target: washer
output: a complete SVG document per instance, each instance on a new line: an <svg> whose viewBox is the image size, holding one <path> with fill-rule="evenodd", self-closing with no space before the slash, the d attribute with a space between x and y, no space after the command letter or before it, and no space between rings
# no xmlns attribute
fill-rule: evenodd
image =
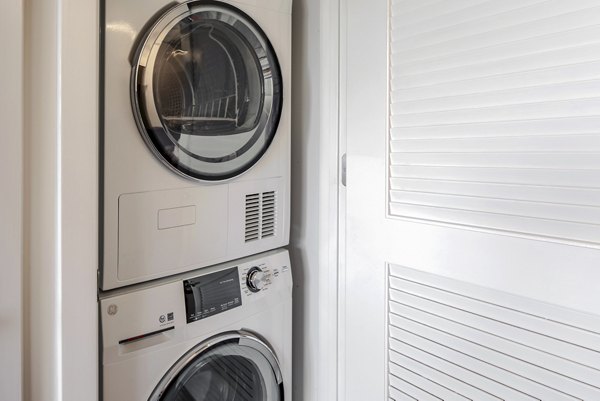
<svg viewBox="0 0 600 401"><path fill-rule="evenodd" d="M186 1L178 3L165 0L103 0L101 100L102 221L101 288L107 290L196 269L287 245L289 240L291 0Z"/></svg>
<svg viewBox="0 0 600 401"><path fill-rule="evenodd" d="M258 258L251 258L141 285L115 290L102 296L100 300L102 332L102 388L104 401L170 401L177 400L282 401L291 399L291 338L292 282L288 252L279 250L267 253Z"/></svg>

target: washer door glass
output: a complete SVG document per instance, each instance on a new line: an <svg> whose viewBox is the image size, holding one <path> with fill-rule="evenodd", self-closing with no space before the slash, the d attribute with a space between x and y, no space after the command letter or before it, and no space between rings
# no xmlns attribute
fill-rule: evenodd
<svg viewBox="0 0 600 401"><path fill-rule="evenodd" d="M175 367L168 372L150 398L151 401L157 400L164 401L283 401L281 373L273 354L261 341L251 336L233 334L220 341L215 345L203 350L205 345L201 345L183 357Z"/></svg>
<svg viewBox="0 0 600 401"><path fill-rule="evenodd" d="M220 2L190 1L171 8L152 26L139 47L132 78L132 95L134 114L141 133L155 155L176 172L189 178L203 180L222 180L239 175L254 165L267 150L276 132L282 107L282 86L280 69L275 53L265 34L251 18L232 6Z"/></svg>

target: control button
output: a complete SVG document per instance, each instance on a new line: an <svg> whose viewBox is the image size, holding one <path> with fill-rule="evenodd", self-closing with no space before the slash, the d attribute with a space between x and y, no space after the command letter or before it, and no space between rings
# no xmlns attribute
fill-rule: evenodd
<svg viewBox="0 0 600 401"><path fill-rule="evenodd" d="M258 292L263 289L266 283L266 276L264 272L260 268L256 267L252 267L247 274L247 287L253 292Z"/></svg>

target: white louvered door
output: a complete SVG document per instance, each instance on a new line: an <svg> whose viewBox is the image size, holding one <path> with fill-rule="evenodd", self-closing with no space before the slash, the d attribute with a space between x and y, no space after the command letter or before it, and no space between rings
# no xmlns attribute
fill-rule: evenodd
<svg viewBox="0 0 600 401"><path fill-rule="evenodd" d="M409 400L600 400L600 0L393 0L389 1L343 0L342 5L342 127L346 134L347 170L345 238L341 288L340 401Z"/></svg>

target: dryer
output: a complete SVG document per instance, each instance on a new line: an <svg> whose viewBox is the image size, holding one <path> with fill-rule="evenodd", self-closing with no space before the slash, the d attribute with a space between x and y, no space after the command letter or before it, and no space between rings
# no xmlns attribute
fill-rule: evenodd
<svg viewBox="0 0 600 401"><path fill-rule="evenodd" d="M101 103L101 188L101 289L107 290L195 269L288 245L289 238L291 0L258 0L170 2L166 0L103 0Z"/></svg>
<svg viewBox="0 0 600 401"><path fill-rule="evenodd" d="M183 400L276 401L291 400L292 278L287 251L272 251L258 257L245 259L130 287L114 290L101 296L102 354L102 400L107 401L168 401Z"/></svg>

